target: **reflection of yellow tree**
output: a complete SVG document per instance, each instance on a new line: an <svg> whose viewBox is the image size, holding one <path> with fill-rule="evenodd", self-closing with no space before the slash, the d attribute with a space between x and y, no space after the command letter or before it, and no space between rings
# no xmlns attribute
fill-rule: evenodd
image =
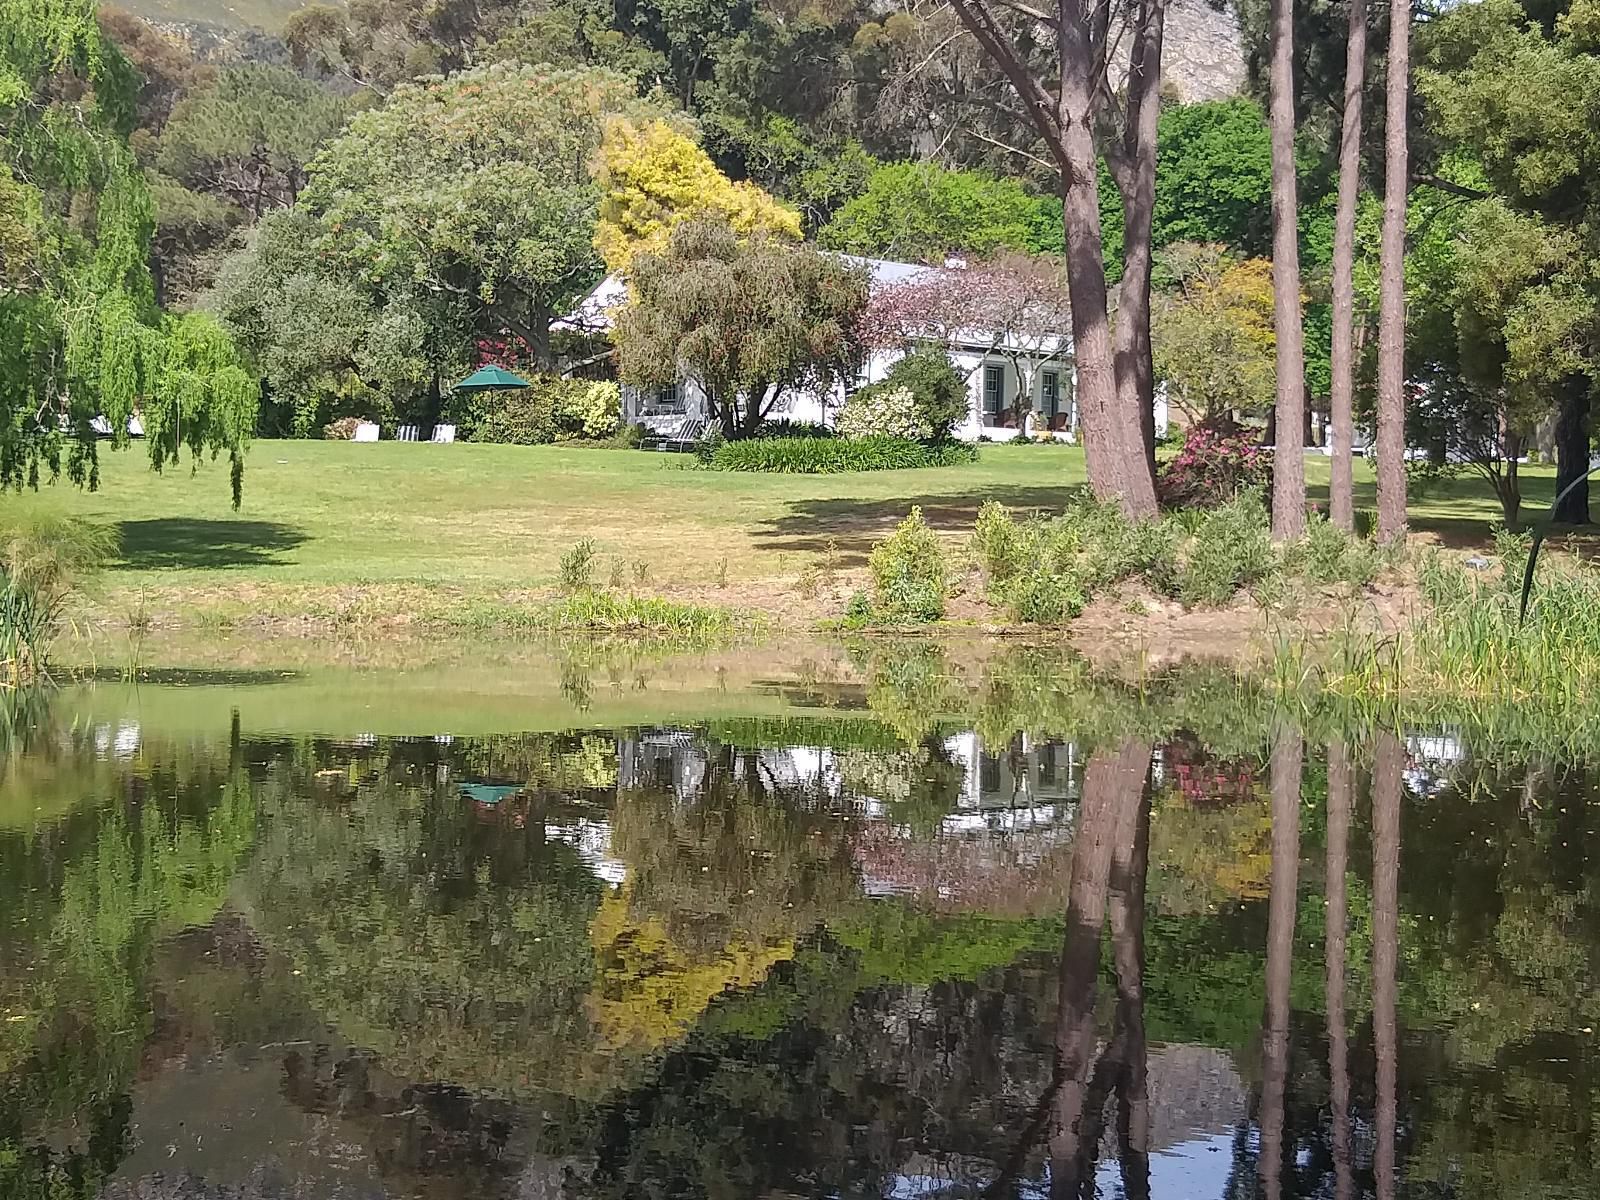
<svg viewBox="0 0 1600 1200"><path fill-rule="evenodd" d="M1151 830L1152 898L1159 912L1168 915L1197 914L1229 900L1263 899L1269 892L1271 813L1265 798L1259 795L1220 807L1191 805L1176 791L1165 794L1153 817Z"/></svg>
<svg viewBox="0 0 1600 1200"><path fill-rule="evenodd" d="M737 937L710 955L693 952L674 940L660 918L632 914L627 886L603 900L589 928L596 955L596 985L589 999L589 1016L602 1041L611 1049L654 1051L683 1037L718 995L759 984L775 964L794 957L794 941L786 937L764 945Z"/></svg>
<svg viewBox="0 0 1600 1200"><path fill-rule="evenodd" d="M682 805L669 793L639 789L618 794L611 850L628 864L628 883L603 900L589 927L596 958L596 979L587 1010L603 1041L612 1048L655 1049L681 1037L721 992L757 985L776 963L792 958L796 940L842 909L857 891L846 825L807 801L808 781L789 777L782 757L722 747L706 761L695 803Z"/></svg>

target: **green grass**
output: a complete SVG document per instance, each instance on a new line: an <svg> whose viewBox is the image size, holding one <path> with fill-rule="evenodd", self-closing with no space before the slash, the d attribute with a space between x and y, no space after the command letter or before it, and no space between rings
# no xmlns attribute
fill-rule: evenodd
<svg viewBox="0 0 1600 1200"><path fill-rule="evenodd" d="M152 474L139 453L104 454L102 488L91 495L61 483L5 500L10 515L60 513L102 522L117 531L122 549L101 582L90 614L115 621L141 612L156 624L217 625L300 616L350 627L415 613L439 617L473 603L517 603L555 588L561 556L586 536L597 544L596 582L624 578L627 588L704 604L768 606L826 553L835 568L863 568L872 546L918 505L935 530L964 538L985 498L1018 510L1057 510L1085 477L1077 448L984 446L973 465L831 476L771 475L695 471L674 455L564 447L266 441L251 448L241 511L232 511L223 463ZM1414 506L1415 526L1454 545L1483 544L1498 510L1486 487L1465 478L1441 487ZM1532 468L1526 481L1530 512L1550 500L1551 468ZM1327 463L1308 460L1313 499L1326 499ZM1358 506L1373 503L1370 471L1358 464Z"/></svg>

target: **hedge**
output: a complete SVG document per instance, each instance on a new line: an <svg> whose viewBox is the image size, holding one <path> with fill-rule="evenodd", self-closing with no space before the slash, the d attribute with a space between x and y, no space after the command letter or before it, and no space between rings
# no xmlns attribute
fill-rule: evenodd
<svg viewBox="0 0 1600 1200"><path fill-rule="evenodd" d="M960 442L923 443L906 439L879 436L855 439L784 438L735 441L719 445L706 459L705 465L715 470L803 474L822 474L959 465L976 461L976 447Z"/></svg>

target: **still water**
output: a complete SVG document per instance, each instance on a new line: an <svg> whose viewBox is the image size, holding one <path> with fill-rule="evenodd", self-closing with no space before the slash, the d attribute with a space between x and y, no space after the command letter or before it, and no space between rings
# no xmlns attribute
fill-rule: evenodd
<svg viewBox="0 0 1600 1200"><path fill-rule="evenodd" d="M447 705L430 733L393 734L369 697L370 731L253 723L221 702L164 724L161 689L145 687L134 704L91 712L66 694L9 751L0 788L0 1189L4 1197L1158 1197L1588 1197L1598 1195L1600 931L1593 772L1583 764L1503 751L1442 727L1314 739L1281 722L1214 745L1180 728L1079 741L1012 728L884 719L872 706L788 705L720 692L715 718L594 723L576 702L567 728L462 736Z"/></svg>

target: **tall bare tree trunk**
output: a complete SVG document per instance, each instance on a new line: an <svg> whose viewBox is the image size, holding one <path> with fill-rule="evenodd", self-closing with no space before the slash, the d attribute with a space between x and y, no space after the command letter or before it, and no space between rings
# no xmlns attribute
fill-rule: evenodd
<svg viewBox="0 0 1600 1200"><path fill-rule="evenodd" d="M1376 1064L1376 1146L1373 1165L1377 1200L1392 1200L1395 1193L1397 1098L1396 976L1398 952L1398 877L1401 828L1402 778L1405 750L1392 732L1377 735L1373 772L1373 890L1372 895L1373 1023Z"/></svg>
<svg viewBox="0 0 1600 1200"><path fill-rule="evenodd" d="M1350 0L1345 84L1332 267L1331 420L1331 452L1330 513L1332 523L1348 532L1354 528L1353 482L1354 300L1353 261L1359 182L1367 13L1365 0Z"/></svg>
<svg viewBox="0 0 1600 1200"><path fill-rule="evenodd" d="M1408 188L1408 111L1410 0L1391 0L1386 100L1385 185L1380 254L1379 342L1377 384L1377 451L1378 540L1389 543L1406 537L1406 514L1404 358L1405 342L1405 228Z"/></svg>
<svg viewBox="0 0 1600 1200"><path fill-rule="evenodd" d="M1142 446L1142 429L1138 414L1119 405L1116 367L1109 323L1097 178L1099 152L1092 134L1107 48L1107 6L1087 6L1083 0L1059 0L1054 13L1059 71L1048 87L1031 67L1034 17L1028 17L1025 52L996 12L1006 7L997 0L951 0L959 19L1011 83L1029 119L1051 152L1062 175L1064 210L1063 224L1077 376L1078 399L1090 485L1099 497L1117 503L1130 518L1147 519L1156 513L1153 474Z"/></svg>
<svg viewBox="0 0 1600 1200"><path fill-rule="evenodd" d="M1259 1172L1264 1200L1277 1200L1281 1193L1284 1112L1290 1052L1290 992L1298 885L1299 819L1303 742L1298 731L1280 730L1270 761L1272 864L1271 868L1266 977L1266 1000L1263 1034L1263 1079L1259 1114L1260 1142Z"/></svg>
<svg viewBox="0 0 1600 1200"><path fill-rule="evenodd" d="M1107 154L1124 209L1124 265L1120 284L1115 337L1115 354L1120 408L1125 412L1138 412L1140 443L1153 480L1156 464L1155 453L1154 372L1150 328L1153 222L1155 197L1160 84L1166 0L1140 0L1130 66L1126 119L1121 155Z"/></svg>
<svg viewBox="0 0 1600 1200"><path fill-rule="evenodd" d="M1270 75L1271 177L1273 228L1273 281L1276 342L1276 446L1273 471L1272 536L1280 542L1300 537L1305 527L1304 424L1305 393L1303 333L1298 245L1298 205L1294 155L1295 127L1293 76L1293 0L1273 0Z"/></svg>
<svg viewBox="0 0 1600 1200"><path fill-rule="evenodd" d="M1330 1085L1331 1147L1335 1176L1334 1200L1351 1200L1353 1191L1349 1106L1350 1096L1346 1018L1347 890L1346 885L1348 841L1352 807L1352 767L1348 750L1341 741L1328 746L1328 803L1326 829L1325 1002L1327 1017Z"/></svg>
<svg viewBox="0 0 1600 1200"><path fill-rule="evenodd" d="M1153 476L1143 453L1136 413L1121 411L1109 325L1097 178L1097 154L1090 131L1083 122L1073 122L1063 142L1068 163L1064 193L1064 229L1079 404L1083 424L1086 461L1091 486L1098 497L1118 503L1129 516L1141 520L1156 515Z"/></svg>

